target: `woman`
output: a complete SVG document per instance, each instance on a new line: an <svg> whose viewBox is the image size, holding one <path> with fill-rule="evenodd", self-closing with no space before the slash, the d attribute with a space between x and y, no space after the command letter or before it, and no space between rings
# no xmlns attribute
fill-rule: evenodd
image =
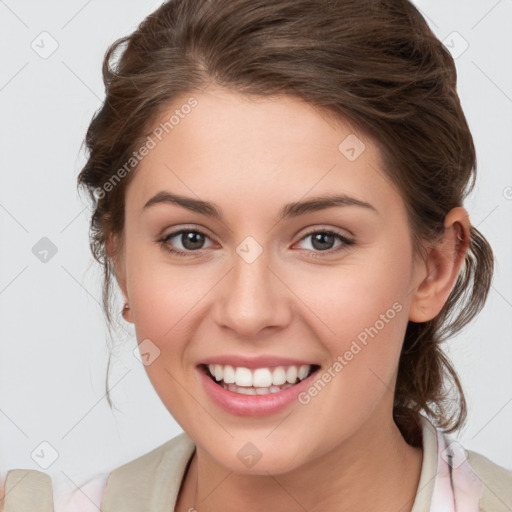
<svg viewBox="0 0 512 512"><path fill-rule="evenodd" d="M101 511L369 510L390 511L497 511L512 507L512 473L447 437L465 423L466 405L459 380L439 345L465 326L484 306L493 272L493 252L482 234L471 224L463 202L475 182L475 147L457 95L455 63L412 4L404 0L324 2L306 0L258 1L252 0L169 0L143 22L133 34L114 43L103 61L106 99L87 132L88 159L78 183L89 191L94 207L91 228L91 249L105 271L104 301L107 320L112 321L109 299L114 278L124 297L123 319L134 324L143 362L155 390L185 433L97 480L73 498L71 510L98 510L91 502L101 502Z"/></svg>

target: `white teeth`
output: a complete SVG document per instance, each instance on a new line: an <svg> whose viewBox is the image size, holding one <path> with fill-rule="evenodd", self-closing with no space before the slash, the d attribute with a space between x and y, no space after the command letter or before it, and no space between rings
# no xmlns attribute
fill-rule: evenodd
<svg viewBox="0 0 512 512"><path fill-rule="evenodd" d="M292 384L288 383L282 386L258 387L239 387L234 384L228 384L222 383L221 385L226 389L232 392L249 395L264 395L281 391L293 386Z"/></svg>
<svg viewBox="0 0 512 512"><path fill-rule="evenodd" d="M268 387L272 385L273 381L272 375L271 371L267 368L259 368L254 371L252 378L252 385L256 387Z"/></svg>
<svg viewBox="0 0 512 512"><path fill-rule="evenodd" d="M289 366L286 373L286 378L287 382L292 383L292 384L296 382L298 374L298 371L296 366Z"/></svg>
<svg viewBox="0 0 512 512"><path fill-rule="evenodd" d="M237 386L241 386L252 387L252 373L250 369L243 367L237 367L235 371L235 382Z"/></svg>
<svg viewBox="0 0 512 512"><path fill-rule="evenodd" d="M228 365L226 365L225 367L224 365L224 370L223 379L226 384L235 383L235 370L232 366Z"/></svg>
<svg viewBox="0 0 512 512"><path fill-rule="evenodd" d="M286 380L286 373L285 369L281 366L274 368L274 370L272 376L272 383L277 386L280 385L285 384Z"/></svg>
<svg viewBox="0 0 512 512"><path fill-rule="evenodd" d="M252 370L245 367L234 367L230 365L212 364L208 364L209 373L214 377L217 382L221 381L225 384L237 388L256 388L255 393L249 392L249 394L266 394L264 393L258 393L258 389L270 390L266 392L277 392L284 389L277 386L290 386L296 384L297 380L304 380L309 374L311 369L311 365L301 365L300 367L293 365L285 367L281 366L273 368L259 368Z"/></svg>
<svg viewBox="0 0 512 512"><path fill-rule="evenodd" d="M237 390L238 393L240 393L248 395L256 395L256 389L252 387L238 387Z"/></svg>
<svg viewBox="0 0 512 512"><path fill-rule="evenodd" d="M299 380L302 380L306 378L309 372L310 368L310 366L308 365L303 365L299 368L298 372L298 376Z"/></svg>

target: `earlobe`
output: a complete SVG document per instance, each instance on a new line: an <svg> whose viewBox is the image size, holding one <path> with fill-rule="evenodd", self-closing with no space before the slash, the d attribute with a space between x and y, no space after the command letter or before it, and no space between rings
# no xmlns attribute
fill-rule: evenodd
<svg viewBox="0 0 512 512"><path fill-rule="evenodd" d="M130 306L129 305L127 302L125 302L121 313L124 319L128 322L133 323L133 318Z"/></svg>
<svg viewBox="0 0 512 512"><path fill-rule="evenodd" d="M470 225L468 213L463 207L456 207L451 210L445 218L444 225L445 229L444 236L430 249L426 259L423 263L423 279L415 290L409 314L409 320L419 323L429 321L437 316L446 302L454 286L469 247Z"/></svg>

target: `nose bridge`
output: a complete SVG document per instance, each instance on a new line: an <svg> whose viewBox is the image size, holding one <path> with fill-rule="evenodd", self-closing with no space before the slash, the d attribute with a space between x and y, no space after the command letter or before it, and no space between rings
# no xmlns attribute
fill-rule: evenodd
<svg viewBox="0 0 512 512"><path fill-rule="evenodd" d="M274 274L275 270L271 269L272 261L270 249L264 249L254 238L249 236L236 247L236 253L233 258L233 268L226 278L225 284L222 290L222 297L219 301L218 321L220 325L230 327L241 335L249 337L255 335L266 327L279 327L285 325L289 318L289 309L287 305L287 295L284 286Z"/></svg>

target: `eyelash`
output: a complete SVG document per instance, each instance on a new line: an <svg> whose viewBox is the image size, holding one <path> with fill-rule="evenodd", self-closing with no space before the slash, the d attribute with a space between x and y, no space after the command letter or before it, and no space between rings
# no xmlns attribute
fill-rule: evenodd
<svg viewBox="0 0 512 512"><path fill-rule="evenodd" d="M325 254L330 255L346 250L351 246L355 244L355 240L346 237L332 230L314 230L305 234L298 242L302 241L307 238L307 237L318 233L332 235L338 238L344 244L335 249L330 249L323 251L306 250L310 253L308 257L317 258ZM209 238L205 233L197 229L181 229L167 235L158 241L159 244L163 249L172 254L179 257L197 257L198 255L193 253L197 253L201 250L193 251L182 251L171 248L167 241L181 234L190 232L197 233Z"/></svg>

